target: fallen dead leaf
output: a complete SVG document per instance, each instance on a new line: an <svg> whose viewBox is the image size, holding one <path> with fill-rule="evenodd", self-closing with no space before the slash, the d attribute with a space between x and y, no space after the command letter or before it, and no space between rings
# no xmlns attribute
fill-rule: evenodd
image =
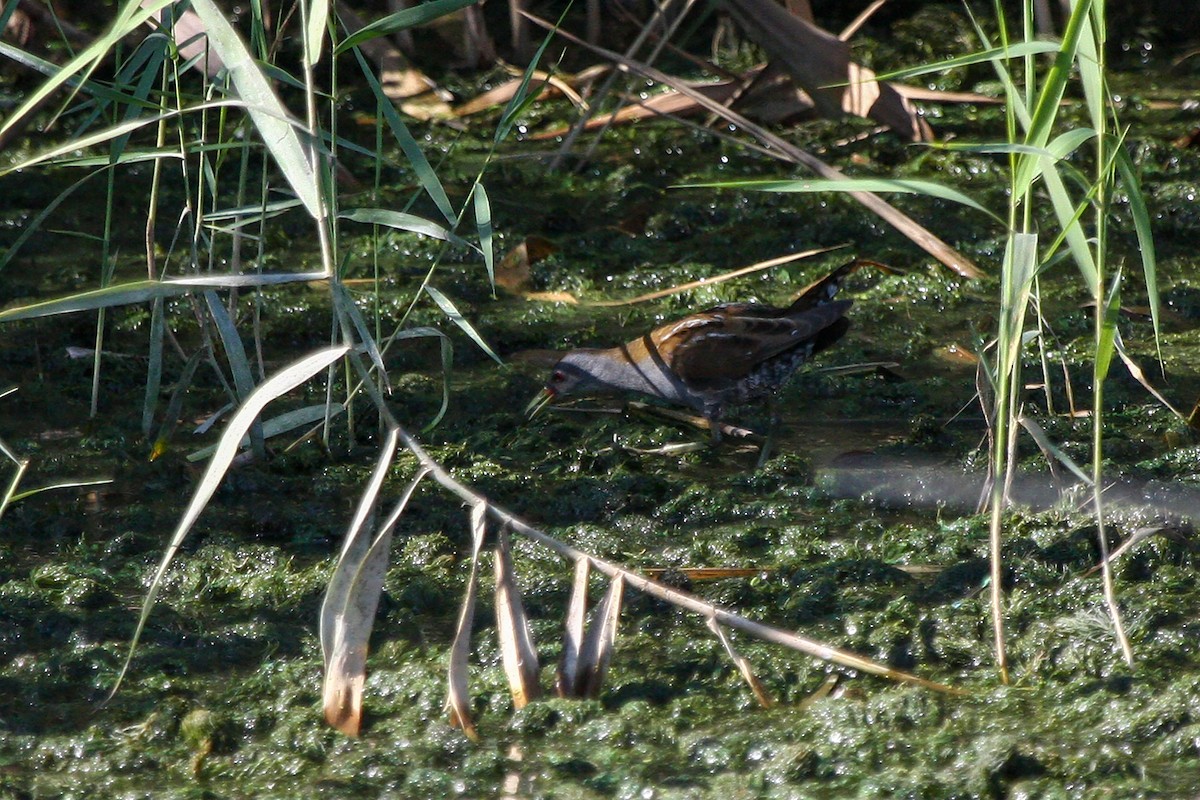
<svg viewBox="0 0 1200 800"><path fill-rule="evenodd" d="M938 348L935 352L936 357L943 361L953 364L960 365L976 365L979 361L978 356L966 348L956 343L951 343L941 348Z"/></svg>
<svg viewBox="0 0 1200 800"><path fill-rule="evenodd" d="M522 294L529 284L531 275L531 266L557 251L557 246L549 240L539 236L529 236L509 251L496 267L495 278L497 285L515 294Z"/></svg>
<svg viewBox="0 0 1200 800"><path fill-rule="evenodd" d="M579 304L579 300L569 293L565 292L549 291L551 292L532 292L522 295L526 300L544 302L557 302L575 305Z"/></svg>

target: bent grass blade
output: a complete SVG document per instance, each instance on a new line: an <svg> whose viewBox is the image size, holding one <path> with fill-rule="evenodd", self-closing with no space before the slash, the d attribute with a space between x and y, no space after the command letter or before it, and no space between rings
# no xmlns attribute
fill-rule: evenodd
<svg viewBox="0 0 1200 800"><path fill-rule="evenodd" d="M349 352L349 346L339 346L315 352L292 363L263 383L248 397L229 422L203 476L198 483L192 498L172 536L149 586L127 654L114 685L105 702L111 699L119 689L129 668L165 575L180 546L220 484L238 451L238 444L267 404L290 391L319 373Z"/></svg>
<svg viewBox="0 0 1200 800"><path fill-rule="evenodd" d="M500 527L494 559L495 579L495 599L497 630L504 670L507 677L515 708L520 709L541 695L539 683L539 661L517 582L511 554L510 538L506 529Z"/></svg>
<svg viewBox="0 0 1200 800"><path fill-rule="evenodd" d="M448 694L446 704L452 726L459 727L470 740L477 741L479 737L470 710L469 681L469 667L470 641L476 602L480 555L487 531L487 502L480 500L472 508L470 521L473 541L471 564L464 598L451 648L448 672Z"/></svg>

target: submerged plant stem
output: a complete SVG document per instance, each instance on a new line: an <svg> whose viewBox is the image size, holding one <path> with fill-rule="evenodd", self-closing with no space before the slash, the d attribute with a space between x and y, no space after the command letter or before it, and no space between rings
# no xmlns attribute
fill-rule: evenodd
<svg viewBox="0 0 1200 800"><path fill-rule="evenodd" d="M1108 109L1103 101L1109 94L1105 77L1105 0L1093 0L1087 12L1091 25L1083 41L1089 44L1095 63L1094 82L1090 85L1085 72L1083 81L1089 105L1093 125L1096 129L1095 146L1096 169L1094 206L1096 218L1095 261L1097 268L1094 318L1095 350L1093 389L1093 459L1092 492L1101 556L1103 593L1116 638L1126 664L1133 666L1133 653L1124 628L1116 596L1102 506L1103 430L1103 389L1117 335L1115 317L1119 299L1121 268L1117 267L1107 299L1104 294L1105 277L1102 272L1107 264L1107 232L1112 190L1116 176L1116 169L1107 152L1109 145L1106 132Z"/></svg>
<svg viewBox="0 0 1200 800"><path fill-rule="evenodd" d="M996 661L1002 683L1008 683L1003 605L1001 552L1005 477L999 473L1004 464L1007 439L1007 416L997 404L993 429L992 481L991 486L989 538L990 593ZM1007 393L1006 371L1000 371L997 398L1004 397Z"/></svg>
<svg viewBox="0 0 1200 800"><path fill-rule="evenodd" d="M1100 550L1103 593L1107 609L1113 623L1114 633L1126 664L1133 666L1133 652L1124 628L1117 599L1102 508L1102 453L1103 431L1102 419L1103 401L1103 378L1098 373L1095 378L1093 409L1093 458L1092 493ZM1105 316L1104 304L1098 303L1096 307L1097 341L1101 335Z"/></svg>

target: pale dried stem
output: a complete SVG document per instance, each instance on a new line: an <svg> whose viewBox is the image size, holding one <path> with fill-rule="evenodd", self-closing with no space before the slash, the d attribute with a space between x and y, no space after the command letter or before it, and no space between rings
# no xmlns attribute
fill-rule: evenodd
<svg viewBox="0 0 1200 800"><path fill-rule="evenodd" d="M619 565L594 556L565 543L528 524L507 510L492 503L453 477L406 431L397 426L398 434L403 445L413 453L439 484L472 506L486 505L487 513L513 531L545 547L573 563L585 560L596 570L612 578L621 577L628 586L650 596L765 641L784 646L817 658L864 672L950 694L966 694L961 690L888 667L845 650L826 645L795 633L759 623L706 602L691 594L659 583Z"/></svg>
<svg viewBox="0 0 1200 800"><path fill-rule="evenodd" d="M805 167L822 178L833 180L847 180L846 175L812 155L670 75L609 50L591 45L563 30L557 30L558 35L613 61L621 71L633 72L668 86L748 133L768 148L771 155L780 160ZM876 195L868 192L855 191L846 193L897 229L924 250L962 277L974 279L984 275L971 261L927 229ZM537 24L550 29L555 27L539 17L526 13L527 17Z"/></svg>

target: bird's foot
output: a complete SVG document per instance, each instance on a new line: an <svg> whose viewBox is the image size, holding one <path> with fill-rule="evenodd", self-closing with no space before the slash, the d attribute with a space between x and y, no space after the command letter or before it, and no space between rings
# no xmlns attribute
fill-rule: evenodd
<svg viewBox="0 0 1200 800"><path fill-rule="evenodd" d="M683 426L703 430L710 430L712 438L719 442L726 436L735 439L755 438L757 434L751 430L720 422L715 422L705 417L671 408L667 408L636 401L631 401L626 404L627 410L634 415L660 422L665 420Z"/></svg>

